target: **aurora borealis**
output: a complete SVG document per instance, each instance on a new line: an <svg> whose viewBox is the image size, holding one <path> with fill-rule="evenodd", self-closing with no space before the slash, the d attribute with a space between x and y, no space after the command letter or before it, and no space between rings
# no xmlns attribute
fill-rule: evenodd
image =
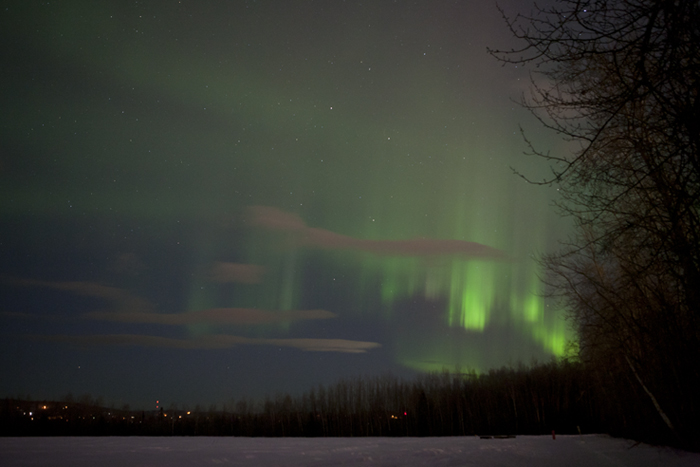
<svg viewBox="0 0 700 467"><path fill-rule="evenodd" d="M389 372L409 377L419 371L488 368L562 355L571 334L556 307L543 299L535 257L566 236L566 225L551 208L552 189L531 185L512 173L511 166L537 179L548 172L541 162L521 155L526 148L518 128L523 125L531 140L556 150L564 146L553 135L541 134L536 121L513 102L527 88L527 72L500 64L486 53L486 47L509 47L511 39L494 3L469 1L134 1L10 1L2 12L2 131L0 151L0 303L2 380L0 394L50 398L85 393L148 408L153 400L218 403L232 398L301 390L345 378ZM504 2L505 11L514 11L519 2Z"/></svg>

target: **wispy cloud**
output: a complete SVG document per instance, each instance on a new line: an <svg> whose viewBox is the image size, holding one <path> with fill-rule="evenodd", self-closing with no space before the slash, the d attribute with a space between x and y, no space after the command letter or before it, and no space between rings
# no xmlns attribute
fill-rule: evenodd
<svg viewBox="0 0 700 467"><path fill-rule="evenodd" d="M226 262L216 262L212 267L210 273L211 280L215 282L226 283L235 283L256 284L261 282L265 269L264 267L258 265Z"/></svg>
<svg viewBox="0 0 700 467"><path fill-rule="evenodd" d="M250 217L252 225L272 230L282 231L295 235L296 239L303 245L324 249L346 249L360 251L380 255L409 256L440 256L447 255L478 259L505 260L507 255L501 250L479 243L460 240L419 238L407 240L373 240L359 239L323 229L308 227L300 217L292 213L285 212L273 207L254 206L249 208Z"/></svg>
<svg viewBox="0 0 700 467"><path fill-rule="evenodd" d="M274 311L246 308L215 308L191 312L175 313L155 313L148 301L132 295L126 290L90 282L57 282L3 277L4 281L18 286L45 287L81 295L105 299L113 304L115 311L96 311L83 314L84 318L96 320L137 324L187 325L198 324L231 325L257 325L292 322L297 321L330 319L338 316L334 313L321 309L310 310ZM378 343L336 339L299 338L283 339L252 338L219 334L203 336L196 339L176 339L157 336L132 334L107 334L103 335L73 336L69 335L41 336L32 336L36 339L82 345L133 345L151 347L190 349L215 349L228 348L241 345L264 345L295 348L307 351L356 353L363 353L370 349L380 347ZM24 313L3 312L3 317L12 318L26 317Z"/></svg>
<svg viewBox="0 0 700 467"><path fill-rule="evenodd" d="M5 278L6 282L21 286L45 287L85 296L90 296L104 299L113 303L114 311L97 311L85 313L83 317L90 319L126 323L176 325L207 324L232 325L257 325L292 322L296 321L330 319L338 316L334 313L321 309L311 310L273 311L250 308L215 308L189 312L177 313L157 313L152 311L152 306L148 301L132 295L126 290L90 282L58 282L34 280L30 279Z"/></svg>
<svg viewBox="0 0 700 467"><path fill-rule="evenodd" d="M183 349L223 349L246 345L257 345L294 348L306 351L352 353L365 353L371 349L381 347L379 343L338 339L330 339L296 338L283 339L249 338L240 336L220 335L214 335L193 339L179 339L156 336L128 334L109 334L103 335L72 336L68 335L38 336L29 336L32 338L45 341L67 343L84 346L127 345L149 347Z"/></svg>
<svg viewBox="0 0 700 467"><path fill-rule="evenodd" d="M129 292L120 288L102 285L94 282L80 281L43 281L39 280L4 277L3 281L12 285L30 287L42 287L69 292L79 295L100 298L112 302L116 309L135 311L133 310L145 311L150 310L152 306L149 301L143 299L133 295Z"/></svg>
<svg viewBox="0 0 700 467"><path fill-rule="evenodd" d="M170 325L213 324L228 325L252 325L269 324L307 320L315 320L335 318L337 315L331 312L323 310L270 311L265 310L242 308L214 308L199 311L180 313L167 313L121 312L107 312L101 311L86 313L84 317L91 319L127 323L157 324Z"/></svg>

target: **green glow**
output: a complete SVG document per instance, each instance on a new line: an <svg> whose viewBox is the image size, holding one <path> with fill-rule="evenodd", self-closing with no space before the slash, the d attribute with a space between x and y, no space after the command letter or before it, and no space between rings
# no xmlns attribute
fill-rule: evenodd
<svg viewBox="0 0 700 467"><path fill-rule="evenodd" d="M512 288L510 298L511 317L516 320L521 320L531 324L541 323L544 319L544 300L540 293L541 284L533 267L527 273L531 276L528 282L530 286L526 289L522 289Z"/></svg>
<svg viewBox="0 0 700 467"><path fill-rule="evenodd" d="M454 263L451 281L451 298L448 311L449 317L448 323L462 325L465 329L482 331L486 326L494 300L494 264L479 262ZM457 318L453 317L457 313Z"/></svg>
<svg viewBox="0 0 700 467"><path fill-rule="evenodd" d="M546 325L536 326L532 331L533 338L541 343L543 347L557 357L561 357L567 355L567 345L571 339L570 334L567 330L565 322L561 320L551 322Z"/></svg>
<svg viewBox="0 0 700 467"><path fill-rule="evenodd" d="M534 295L532 295L526 298L524 306L524 317L526 321L534 323L541 321L543 318L543 304L541 299Z"/></svg>
<svg viewBox="0 0 700 467"><path fill-rule="evenodd" d="M66 215L68 199L82 215L122 215L135 224L145 219L160 223L165 231L182 219L196 224L185 302L183 312L221 306L252 307L278 311L318 307L314 300L331 292L331 284L352 289L337 306L362 316L372 312L391 327L402 321L402 305L411 300L440 303L431 333L424 330L382 344L394 348L396 360L411 368L437 370L459 366L481 369L526 355L534 349L549 355L564 356L571 336L557 310L550 310L541 295L532 251L546 251L554 225L548 214L549 195L541 188L529 186L511 174L510 165L521 166L522 141L513 131L520 123L505 95L499 104L486 89L506 89L514 84L495 74L479 84L455 66L446 80L445 67L417 64L412 56L401 58L412 66L403 71L385 66L384 76L374 72L395 59L376 54L376 43L391 43L368 37L351 64L340 59L331 67L337 44L314 44L311 60L302 60L272 42L254 53L235 48L242 58L228 60L229 50L182 41L176 46L169 31L180 29L160 20L143 24L155 40L145 43L135 35L117 43L93 38L120 34L124 28L103 5L68 7L61 16L43 12L46 56L67 67L74 66L86 80L107 77L85 101L63 102L61 95L45 105L43 96L8 110L8 134L29 134L36 154L51 154L45 162L48 176L29 186L19 177L6 177L0 191L11 201L0 206L4 214ZM244 224L245 208L251 205L269 205L297 214L310 226L361 239L453 239L477 242L505 251L513 261L494 262L452 258L421 258L378 256L353 252L319 252L338 275L335 282L310 270L308 250L287 244L284 235L257 231ZM232 260L259 265L266 269L262 284L237 285L225 304L207 276L211 262ZM522 345L511 352L486 348L499 329L508 329ZM75 114L83 126L80 138L64 116ZM57 169L75 178L53 176ZM443 328L456 333L446 341ZM81 185L81 196L74 194L73 185ZM34 77L21 75L22 86ZM54 156L60 145L71 148ZM28 34L29 29L18 27L17 34ZM201 334L207 330L193 327L189 331ZM44 109L39 121L36 113L34 107ZM380 304L364 305L378 297ZM441 87L450 80L456 87Z"/></svg>

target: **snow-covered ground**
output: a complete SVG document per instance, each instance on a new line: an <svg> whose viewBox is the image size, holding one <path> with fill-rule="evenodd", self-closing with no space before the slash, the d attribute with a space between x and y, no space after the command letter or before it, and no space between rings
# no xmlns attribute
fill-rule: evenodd
<svg viewBox="0 0 700 467"><path fill-rule="evenodd" d="M142 466L201 466L212 465L235 466L329 466L344 465L417 466L584 467L598 466L633 467L661 466L666 467L700 467L700 454L650 446L600 435L579 436L557 436L555 441L551 436L523 436L507 439L481 439L474 437L410 438L220 438L138 437L66 438L0 438L0 465L4 467L19 466Z"/></svg>

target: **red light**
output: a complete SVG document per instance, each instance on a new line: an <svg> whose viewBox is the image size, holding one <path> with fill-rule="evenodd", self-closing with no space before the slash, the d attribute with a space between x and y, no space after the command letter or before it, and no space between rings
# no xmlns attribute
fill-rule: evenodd
<svg viewBox="0 0 700 467"><path fill-rule="evenodd" d="M405 417L407 414L407 412L404 412Z"/></svg>

